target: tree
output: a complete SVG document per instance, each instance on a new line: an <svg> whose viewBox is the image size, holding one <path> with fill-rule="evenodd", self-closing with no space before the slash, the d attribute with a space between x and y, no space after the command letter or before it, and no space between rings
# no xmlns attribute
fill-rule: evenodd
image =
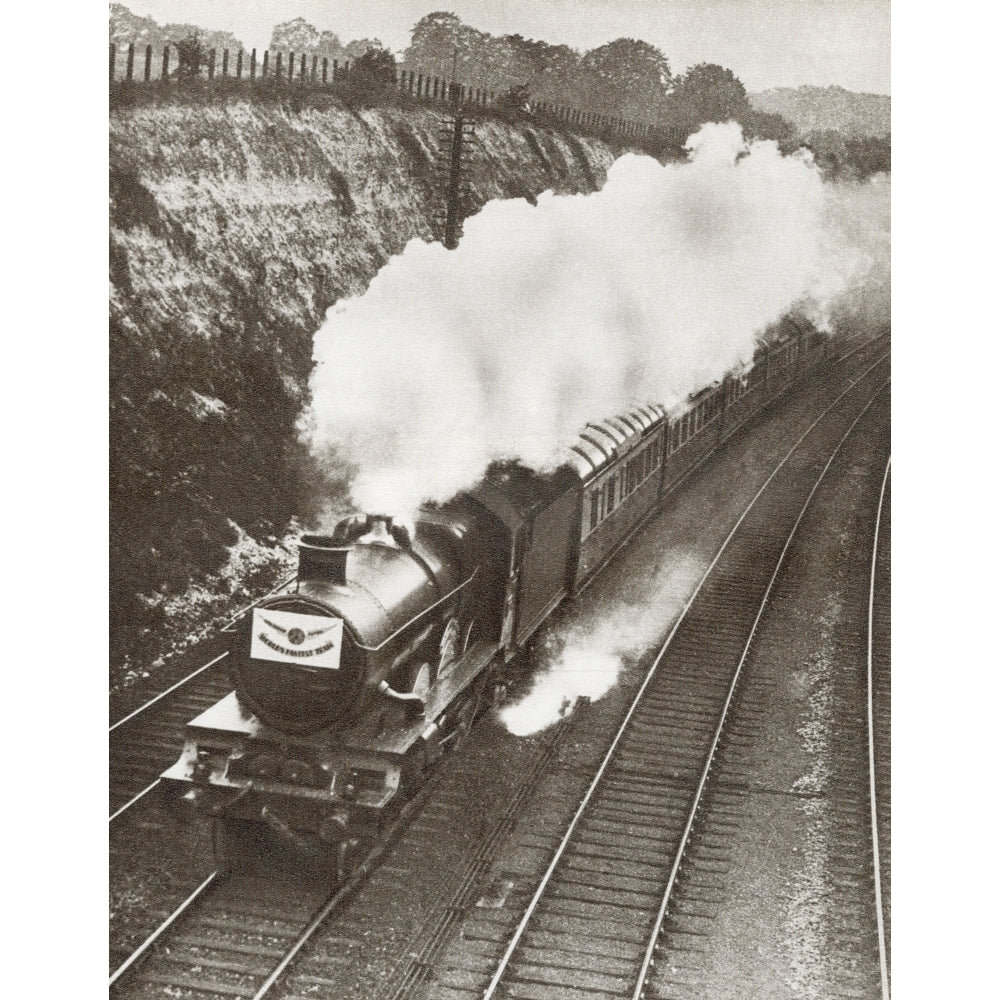
<svg viewBox="0 0 1000 1000"><path fill-rule="evenodd" d="M704 123L734 120L742 123L752 112L744 86L732 71L716 64L703 63L691 67L677 82L668 102L668 114L671 124L683 129L693 130Z"/></svg>
<svg viewBox="0 0 1000 1000"><path fill-rule="evenodd" d="M208 65L209 59L208 47L199 31L193 31L176 43L179 62L177 73L181 79L193 79L200 76L201 68Z"/></svg>
<svg viewBox="0 0 1000 1000"><path fill-rule="evenodd" d="M273 28L270 44L270 48L274 50L289 50L297 52L312 51L317 48L320 38L320 32L301 16L290 21L279 24Z"/></svg>
<svg viewBox="0 0 1000 1000"><path fill-rule="evenodd" d="M644 41L627 38L620 38L586 53L580 61L580 76L589 106L601 108L610 115L640 119L654 117L660 113L673 79L667 58L660 50Z"/></svg>
<svg viewBox="0 0 1000 1000"><path fill-rule="evenodd" d="M772 140L778 143L783 152L790 152L799 146L799 137L796 129L790 122L779 114L759 111L752 109L742 115L741 120L746 138L762 140Z"/></svg>
<svg viewBox="0 0 1000 1000"><path fill-rule="evenodd" d="M387 49L381 47L373 46L366 51L354 61L352 72L353 76L366 78L372 82L394 86L396 82L396 63L393 54Z"/></svg>
<svg viewBox="0 0 1000 1000"><path fill-rule="evenodd" d="M846 137L840 131L832 129L817 129L807 134L804 144L812 153L816 163L827 177L836 178L848 170L849 155Z"/></svg>
<svg viewBox="0 0 1000 1000"><path fill-rule="evenodd" d="M891 171L891 141L888 137L868 136L858 136L847 139L846 143L848 160L854 168L859 178L864 179L876 173Z"/></svg>

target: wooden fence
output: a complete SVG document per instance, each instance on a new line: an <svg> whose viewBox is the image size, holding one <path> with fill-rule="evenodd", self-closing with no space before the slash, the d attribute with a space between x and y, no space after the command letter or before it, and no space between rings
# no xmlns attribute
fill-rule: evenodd
<svg viewBox="0 0 1000 1000"><path fill-rule="evenodd" d="M249 52L209 49L207 63L194 76L204 80L285 81L292 84L319 86L331 85L351 78L353 65L350 59L343 62L314 54L264 50L260 58L255 48ZM109 84L176 82L183 78L177 45L167 45L155 52L152 45L140 46L131 43L127 47L109 44ZM399 91L421 101L491 107L498 103L497 92L398 66L395 80ZM531 101L527 106L533 115L556 120L599 134L638 139L655 139L661 131L650 123L615 117L546 101Z"/></svg>
<svg viewBox="0 0 1000 1000"><path fill-rule="evenodd" d="M230 79L253 81L271 79L327 84L343 78L350 73L351 62L301 54L297 65L295 53L264 51L260 60L256 49L248 53L241 49L234 53L227 49L219 53L213 48L207 52L208 60L194 76L209 80ZM180 55L176 45L167 45L156 52L151 44L140 48L131 42L128 46L109 45L109 83L132 82L177 82L182 78Z"/></svg>

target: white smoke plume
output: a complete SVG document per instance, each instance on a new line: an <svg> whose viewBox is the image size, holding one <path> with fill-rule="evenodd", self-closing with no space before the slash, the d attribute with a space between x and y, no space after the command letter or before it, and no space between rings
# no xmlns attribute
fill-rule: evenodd
<svg viewBox="0 0 1000 1000"><path fill-rule="evenodd" d="M705 568L691 556L676 550L653 578L644 580L641 600L631 600L625 595L614 595L610 604L580 623L556 627L547 638L541 651L536 650L537 670L531 687L525 695L498 711L499 719L509 732L518 736L528 735L545 728L571 712L580 697L595 701L607 693L617 682L626 659L641 654L657 639L667 623L677 616Z"/></svg>
<svg viewBox="0 0 1000 1000"><path fill-rule="evenodd" d="M477 480L491 460L517 457L534 468L548 468L585 423L649 401L671 404L752 358L756 334L801 300L814 298L821 318L863 268L862 257L846 254L830 224L841 217L807 152L784 158L774 143L745 143L737 124L704 126L689 142L689 162L664 166L650 158L626 154L611 167L604 189L589 195L542 195L535 206L521 199L489 203L467 222L457 250L413 240L379 272L364 295L336 304L315 337L312 403L303 425L314 453L333 474L353 466L352 499L362 510L393 513L415 510L422 500L445 500Z"/></svg>
<svg viewBox="0 0 1000 1000"><path fill-rule="evenodd" d="M890 324L890 217L891 183L888 174L879 174L865 182L845 181L825 186L826 204L821 238L823 269L817 276L811 294L815 322L824 327L828 325L840 329L875 331Z"/></svg>

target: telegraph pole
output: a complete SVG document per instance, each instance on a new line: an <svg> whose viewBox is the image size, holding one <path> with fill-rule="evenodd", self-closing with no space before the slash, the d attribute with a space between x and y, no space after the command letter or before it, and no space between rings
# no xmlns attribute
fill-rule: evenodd
<svg viewBox="0 0 1000 1000"><path fill-rule="evenodd" d="M463 204L464 182L467 170L463 157L475 133L475 122L465 115L462 104L460 86L453 80L450 85L450 97L453 109L451 115L443 121L440 133L442 148L439 154L439 168L446 194L443 242L446 248L453 249L458 245L463 217Z"/></svg>

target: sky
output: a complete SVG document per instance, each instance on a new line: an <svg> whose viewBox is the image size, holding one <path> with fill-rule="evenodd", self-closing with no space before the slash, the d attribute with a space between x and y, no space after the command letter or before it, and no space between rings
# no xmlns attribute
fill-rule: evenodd
<svg viewBox="0 0 1000 1000"><path fill-rule="evenodd" d="M358 0L346 4L323 0L124 0L134 14L151 17L159 23L191 23L204 28L232 31L247 47L266 48L274 25L301 16L320 30L333 30L345 42L357 38L377 38L395 52L408 46L410 30L424 14L437 10L453 11L469 26L494 34L516 34L586 50L620 37L640 38L663 50L675 74L698 62L715 62L733 70L751 92L780 86L839 85L849 90L890 94L890 0L604 0Z"/></svg>

